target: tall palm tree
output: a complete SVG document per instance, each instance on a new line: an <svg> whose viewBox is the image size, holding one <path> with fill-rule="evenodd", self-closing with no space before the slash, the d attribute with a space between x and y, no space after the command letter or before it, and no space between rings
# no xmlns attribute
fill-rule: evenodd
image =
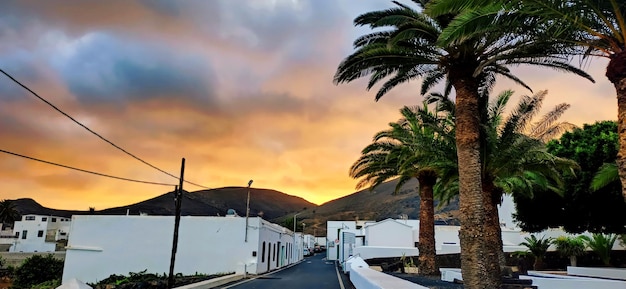
<svg viewBox="0 0 626 289"><path fill-rule="evenodd" d="M583 55L609 58L605 76L614 85L617 95L618 112L619 150L616 162L622 186L622 194L626 202L626 2L619 0L532 0L516 0L521 2L521 11L527 15L538 16L545 21L551 24L550 27L557 27L556 31L549 29L545 31L548 37L552 37L560 42L584 48Z"/></svg>
<svg viewBox="0 0 626 289"><path fill-rule="evenodd" d="M441 0L428 4L428 0L413 0L419 10L395 1L396 7L385 10L366 13L355 18L355 25L375 28L388 28L388 30L375 31L358 38L354 43L356 51L341 62L335 76L335 83L349 82L359 78L369 76L368 90L379 83L383 83L376 96L377 100L397 85L416 79L422 79L421 93L424 94L435 85L445 79L448 85L454 88L456 95L456 142L459 167L459 185L461 220L460 238L464 283L467 288L497 288L500 283L500 269L497 259L497 252L486 246L491 233L485 229L486 213L481 184L480 141L480 122L478 116L480 112L480 89L485 83L492 84L497 74L523 84L507 67L511 65L523 64L538 65L573 72L591 78L584 72L570 65L563 59L556 56L559 46L541 45L541 41L534 41L535 33L519 34L512 38L510 32L496 31L479 34L472 33L444 41L440 37L448 34L449 24L457 18L466 17L474 11L463 7L455 8L449 5L473 1ZM518 31L533 31L534 26L519 24ZM495 6L487 1L480 1L486 6Z"/></svg>
<svg viewBox="0 0 626 289"><path fill-rule="evenodd" d="M440 173L449 174L450 170L456 169L456 159L449 153L454 151L452 124L448 119L439 118L436 112L430 112L425 105L421 108L413 108L405 107L401 109L402 119L397 122L389 124L391 128L376 134L372 144L368 145L362 152L362 156L353 164L350 170L350 176L354 178L362 178L357 185L358 188L369 186L373 188L390 179L398 177L399 181L395 189L396 193L410 178L416 178L419 183L420 207L419 248L419 273L429 275L438 273L435 262L434 208L433 187ZM447 133L443 134L437 133L442 131Z"/></svg>
<svg viewBox="0 0 626 289"><path fill-rule="evenodd" d="M5 223L6 224L12 223L18 220L19 220L20 216L19 212L17 211L14 203L10 200L5 199L1 201L0 202L0 223L3 227Z"/></svg>
<svg viewBox="0 0 626 289"><path fill-rule="evenodd" d="M435 132L448 130L452 127L450 122L439 118L436 113L429 111L427 106L420 108L403 107L400 111L403 117L397 122L389 124L391 128L380 132L375 135L373 142L362 151L362 156L350 167L350 176L354 178L362 178L356 186L360 188L368 186L373 188L388 180L395 178L399 179L395 189L396 193L408 181L413 178L417 179L419 183L420 206L419 251L419 273L433 275L438 272L435 262L435 235L434 212L433 187L440 172L455 168L453 158L446 159L441 156L450 156L449 151L454 149L454 144L450 138L450 134L439 134ZM431 129L434 126L441 126L438 130ZM448 128L440 128L444 125Z"/></svg>
<svg viewBox="0 0 626 289"><path fill-rule="evenodd" d="M504 265L504 257L498 211L497 207L501 202L502 194L507 194L531 196L536 189L549 190L559 193L563 185L561 176L561 172L570 172L577 167L575 162L549 154L546 150L545 142L572 128L572 124L558 121L560 116L570 107L566 104L560 104L545 114L537 121L533 122L534 117L538 114L542 107L547 91L542 91L530 96L523 96L507 118L503 114L513 92L509 90L501 93L481 111L481 122L482 126L481 139L482 146L481 156L482 188L488 213L487 218L488 230L493 230L489 244L498 250L498 257L500 264ZM446 182L440 181L436 188L437 192L445 200L455 196L457 192L453 183L459 180L452 178ZM454 111L454 106L445 96L432 94L427 98L428 102L444 103L443 107L448 107L450 111ZM484 95L484 99L488 99L488 95Z"/></svg>

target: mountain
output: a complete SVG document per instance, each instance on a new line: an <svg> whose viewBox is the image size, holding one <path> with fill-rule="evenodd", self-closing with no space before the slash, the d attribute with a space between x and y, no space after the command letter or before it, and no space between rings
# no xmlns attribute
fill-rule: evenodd
<svg viewBox="0 0 626 289"><path fill-rule="evenodd" d="M241 216L245 216L246 209L247 187L225 187L222 188L192 192L183 192L183 199L181 205L181 215L198 216L224 216L228 209L233 209ZM250 216L262 215L266 219L273 219L290 213L318 206L299 197L288 195L275 190L250 188ZM106 209L92 212L96 214L115 215L124 215L128 213L134 215L145 213L149 215L175 215L174 192L169 192L154 198L130 205ZM31 199L18 199L14 201L17 211L21 214L55 215L66 217L73 215L83 215L92 213L88 211L57 210L44 207Z"/></svg>
<svg viewBox="0 0 626 289"><path fill-rule="evenodd" d="M419 205L420 199L418 191L418 180L412 179L401 187L397 194L393 193L398 181L394 180L384 183L373 190L365 189L343 197L328 202L321 205L314 209L301 211L297 217L298 223L305 223L305 232L309 234L314 234L318 236L322 236L326 234L326 221L331 220L344 220L348 221L361 220L366 220L379 221L388 218L398 218L419 219ZM454 199L450 203L440 207L437 201L435 201L435 218L442 223L458 225L458 199ZM283 218L290 218L294 215L290 215Z"/></svg>
<svg viewBox="0 0 626 289"><path fill-rule="evenodd" d="M270 189L250 188L250 216L261 216L265 219L281 224L298 212L297 223L306 223L305 232L319 236L325 235L327 220L370 220L377 221L389 218L402 218L417 219L419 215L419 195L417 190L418 182L413 179L405 184L397 194L393 194L397 181L390 181L382 184L374 190L365 189L318 206L301 198ZM181 215L198 216L224 216L228 209L233 209L241 216L245 216L246 209L247 187L225 187L221 188L183 193L183 199L181 209ZM154 198L130 205L106 209L92 212L96 214L123 215L127 213L134 215L145 213L149 215L174 215L174 192L169 192ZM32 199L19 199L14 201L19 214L55 215L65 217L90 214L90 211L75 211L50 209L42 206ZM449 204L438 209L436 201L436 219L452 224L458 224L458 200L454 200Z"/></svg>

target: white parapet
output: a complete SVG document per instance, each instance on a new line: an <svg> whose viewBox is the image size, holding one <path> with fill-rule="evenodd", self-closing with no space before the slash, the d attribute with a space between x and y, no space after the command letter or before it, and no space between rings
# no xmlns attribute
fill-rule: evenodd
<svg viewBox="0 0 626 289"><path fill-rule="evenodd" d="M519 279L532 279L535 286L539 289L569 289L573 288L580 289L626 289L626 282L623 281L573 276L568 276L542 273L534 271L529 271L528 276L522 275Z"/></svg>
<svg viewBox="0 0 626 289"><path fill-rule="evenodd" d="M579 289L626 289L626 282L617 280L612 280L593 278L542 273L535 271L529 271L527 275L521 275L519 279L531 279L533 285L540 289L570 289L574 288ZM441 280L451 282L462 279L461 269L455 268L441 268Z"/></svg>
<svg viewBox="0 0 626 289"><path fill-rule="evenodd" d="M593 277L604 278L620 280L626 280L626 268L610 268L602 267L604 268L596 267L577 267L567 266L567 274L576 276Z"/></svg>
<svg viewBox="0 0 626 289"><path fill-rule="evenodd" d="M419 250L414 247L397 247L375 246L362 246L360 247L355 247L353 250L354 256L358 255L365 260L369 259L378 258L386 258L408 256L419 256Z"/></svg>
<svg viewBox="0 0 626 289"><path fill-rule="evenodd" d="M359 257L355 257L350 269L350 280L356 289L427 289L427 287L422 286L387 274L370 269L369 266L363 266L364 261Z"/></svg>

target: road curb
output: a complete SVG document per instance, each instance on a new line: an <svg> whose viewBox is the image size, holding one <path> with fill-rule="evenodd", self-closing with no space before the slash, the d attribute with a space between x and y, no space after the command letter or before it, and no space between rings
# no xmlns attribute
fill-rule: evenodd
<svg viewBox="0 0 626 289"><path fill-rule="evenodd" d="M175 289L205 289L214 288L233 282L240 280L244 278L242 274L236 274L232 275L224 276L191 284L186 285L178 287L175 287Z"/></svg>

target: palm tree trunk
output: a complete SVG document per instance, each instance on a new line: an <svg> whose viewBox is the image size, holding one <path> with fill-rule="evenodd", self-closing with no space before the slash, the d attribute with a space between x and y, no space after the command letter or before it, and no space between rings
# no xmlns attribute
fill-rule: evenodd
<svg viewBox="0 0 626 289"><path fill-rule="evenodd" d="M492 252L496 252L499 266L502 267L506 266L506 261L503 249L502 232L499 220L498 208L497 205L499 204L500 194L492 183L483 183L483 198L486 214L486 229L488 233L485 237L488 239L487 244Z"/></svg>
<svg viewBox="0 0 626 289"><path fill-rule="evenodd" d="M486 236L485 223L486 219L481 182L480 146L479 138L480 126L478 85L476 79L472 77L473 70L456 69L449 72L449 77L456 91L456 138L459 172L460 217L461 227L459 233L461 252L461 266L465 289L500 288L500 271L497 254L489 251Z"/></svg>
<svg viewBox="0 0 626 289"><path fill-rule="evenodd" d="M419 218L420 222L419 231L419 242L418 246L419 254L419 273L425 275L436 275L438 272L435 261L436 254L435 243L434 213L433 192L433 187L436 181L436 176L419 176L420 206L420 213Z"/></svg>
<svg viewBox="0 0 626 289"><path fill-rule="evenodd" d="M617 93L618 111L618 124L619 146L618 156L616 161L622 186L622 194L626 203L626 50L625 50L613 55L607 67L606 77L613 83Z"/></svg>

